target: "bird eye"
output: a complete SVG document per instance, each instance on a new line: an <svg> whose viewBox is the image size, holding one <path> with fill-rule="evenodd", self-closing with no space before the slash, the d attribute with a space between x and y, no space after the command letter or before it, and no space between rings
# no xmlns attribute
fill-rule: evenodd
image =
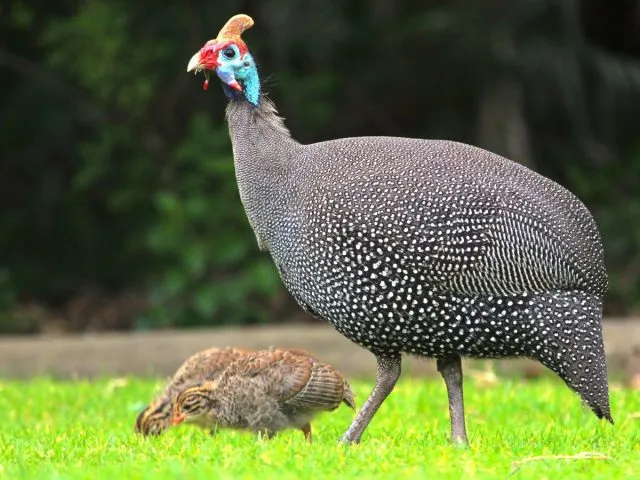
<svg viewBox="0 0 640 480"><path fill-rule="evenodd" d="M224 49L222 53L228 59L232 59L235 57L236 53L234 49L230 47L228 47Z"/></svg>
<svg viewBox="0 0 640 480"><path fill-rule="evenodd" d="M189 413L187 412L192 412L194 409L195 411L196 403L194 400L189 400L185 402L182 407L184 412Z"/></svg>

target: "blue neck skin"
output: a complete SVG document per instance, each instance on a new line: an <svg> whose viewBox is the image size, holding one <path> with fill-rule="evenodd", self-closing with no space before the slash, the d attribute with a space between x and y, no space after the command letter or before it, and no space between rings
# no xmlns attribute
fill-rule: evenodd
<svg viewBox="0 0 640 480"><path fill-rule="evenodd" d="M257 107L259 105L260 97L260 82L256 68L251 68L243 78L237 78L238 82L242 85L243 90L241 93L222 82L224 94L231 100L238 100L244 97L253 107Z"/></svg>

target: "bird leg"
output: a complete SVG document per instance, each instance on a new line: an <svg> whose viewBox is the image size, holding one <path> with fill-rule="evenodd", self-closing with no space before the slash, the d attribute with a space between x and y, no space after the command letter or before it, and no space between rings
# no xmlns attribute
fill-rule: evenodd
<svg viewBox="0 0 640 480"><path fill-rule="evenodd" d="M256 431L259 440L262 441L267 442L275 438L277 432L272 431L268 429L262 429Z"/></svg>
<svg viewBox="0 0 640 480"><path fill-rule="evenodd" d="M458 355L453 355L446 357L437 359L437 368L444 380L447 389L449 408L451 427L451 439L453 443L458 445L467 446L468 442L465 424L463 390L463 376L461 362L461 357Z"/></svg>
<svg viewBox="0 0 640 480"><path fill-rule="evenodd" d="M342 437L341 442L346 444L359 443L362 435L370 422L381 405L393 389L401 373L401 357L399 355L395 357L390 357L376 356L377 364L377 373L375 387L356 416L346 433Z"/></svg>
<svg viewBox="0 0 640 480"><path fill-rule="evenodd" d="M312 439L311 428L310 423L306 423L305 425L301 427L301 431L302 431L306 440L310 443L312 443Z"/></svg>

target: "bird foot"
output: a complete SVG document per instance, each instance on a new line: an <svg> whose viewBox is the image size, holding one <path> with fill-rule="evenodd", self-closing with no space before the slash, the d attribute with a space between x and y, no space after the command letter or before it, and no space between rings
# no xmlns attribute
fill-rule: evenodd
<svg viewBox="0 0 640 480"><path fill-rule="evenodd" d="M341 438L338 443L342 445L356 445L360 443L360 439L355 439L350 436L346 434L341 437Z"/></svg>
<svg viewBox="0 0 640 480"><path fill-rule="evenodd" d="M357 445L361 442L357 442L353 440L348 439L348 438L343 437L339 440L338 441L338 445L347 445L345 446Z"/></svg>
<svg viewBox="0 0 640 480"><path fill-rule="evenodd" d="M466 436L462 437L458 436L451 438L451 442L453 446L459 448L463 449L467 449L470 447L469 442Z"/></svg>
<svg viewBox="0 0 640 480"><path fill-rule="evenodd" d="M311 427L309 423L308 423L301 427L301 431L303 432L305 439L308 443L312 443L312 438Z"/></svg>

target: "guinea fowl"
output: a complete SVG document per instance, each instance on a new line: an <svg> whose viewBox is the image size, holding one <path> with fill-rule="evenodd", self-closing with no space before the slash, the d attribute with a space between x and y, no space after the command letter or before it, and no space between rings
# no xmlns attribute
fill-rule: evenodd
<svg viewBox="0 0 640 480"><path fill-rule="evenodd" d="M233 347L218 348L214 347L198 352L187 359L178 369L160 396L149 405L137 416L135 424L135 431L145 436L154 435L159 435L170 427L173 413L173 403L180 392L189 386L199 384L205 381L214 380L232 363L252 351Z"/></svg>
<svg viewBox="0 0 640 480"><path fill-rule="evenodd" d="M233 150L237 182L242 203L261 249L269 252L288 291L307 312L332 324L343 335L373 353L377 360L376 385L341 441L356 443L400 376L402 353L435 358L448 392L452 440L468 444L464 415L461 357L529 357L540 361L577 392L598 417L612 421L602 331L602 298L608 285L599 231L588 209L565 188L524 166L483 149L453 141L384 137L347 138L304 145L293 139L271 101L263 95L255 62L240 35L254 24L248 15L236 15L190 59L187 70L206 74L215 71L229 100L226 113Z"/></svg>
<svg viewBox="0 0 640 480"><path fill-rule="evenodd" d="M246 355L229 366L217 380L203 383L186 389L179 394L174 404L173 424L193 422L213 429L219 427L253 431L271 437L280 431L291 428L300 429L307 440L311 442L311 429L310 422L319 412L335 410L342 402L355 410L354 394L345 378L333 367L318 360L299 350L269 349Z"/></svg>

